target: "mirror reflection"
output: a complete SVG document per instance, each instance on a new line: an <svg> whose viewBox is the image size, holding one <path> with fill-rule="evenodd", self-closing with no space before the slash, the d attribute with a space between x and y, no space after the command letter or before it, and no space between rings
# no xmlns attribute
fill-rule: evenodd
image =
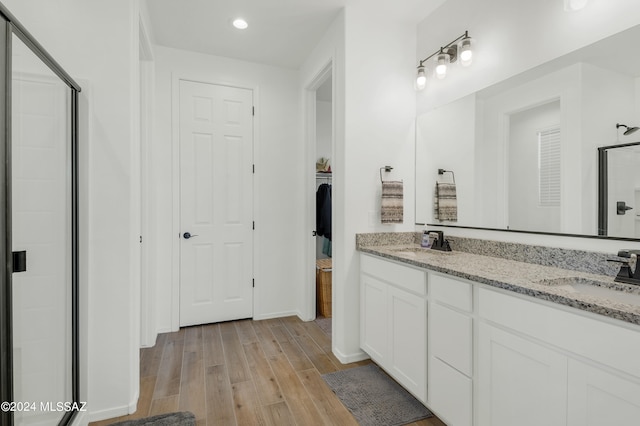
<svg viewBox="0 0 640 426"><path fill-rule="evenodd" d="M599 201L599 148L640 141L640 132L634 133L633 128L640 125L640 55L633 54L635 41L640 39L640 25L632 28L417 117L416 136L416 220L417 224L448 225L585 235L603 235L600 210L609 210L606 236L640 238L640 205L636 201L640 193L640 156L634 148L627 147L627 154L621 154L627 164L608 168L609 173L616 172L607 181L608 199ZM438 175L439 168L455 172L455 182L457 217L451 218L437 214L436 183L449 183L448 174ZM615 214L619 200L629 208L624 215ZM620 162L617 152L607 160Z"/></svg>

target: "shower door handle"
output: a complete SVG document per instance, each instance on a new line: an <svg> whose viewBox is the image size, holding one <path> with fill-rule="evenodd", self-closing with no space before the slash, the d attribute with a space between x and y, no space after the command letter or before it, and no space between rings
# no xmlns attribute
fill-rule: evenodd
<svg viewBox="0 0 640 426"><path fill-rule="evenodd" d="M13 272L24 272L27 270L26 261L26 251L17 251L12 253L12 266Z"/></svg>
<svg viewBox="0 0 640 426"><path fill-rule="evenodd" d="M619 201L616 203L616 207L617 215L624 215L627 213L625 212L634 208L625 204L627 203L623 201Z"/></svg>

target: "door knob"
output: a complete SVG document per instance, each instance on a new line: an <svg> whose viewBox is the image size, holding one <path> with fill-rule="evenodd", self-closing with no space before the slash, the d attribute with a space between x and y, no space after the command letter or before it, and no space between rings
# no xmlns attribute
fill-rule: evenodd
<svg viewBox="0 0 640 426"><path fill-rule="evenodd" d="M189 239L193 237L195 237L198 235L196 234L193 235L189 232L185 232L183 235L184 239Z"/></svg>

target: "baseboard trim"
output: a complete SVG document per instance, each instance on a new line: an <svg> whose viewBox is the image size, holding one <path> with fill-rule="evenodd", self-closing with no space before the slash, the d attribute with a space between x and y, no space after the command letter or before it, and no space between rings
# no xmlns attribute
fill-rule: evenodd
<svg viewBox="0 0 640 426"><path fill-rule="evenodd" d="M338 360L343 364L348 364L365 360L370 358L368 354L363 351L361 351L347 355L342 353L335 347L333 346L332 351Z"/></svg>
<svg viewBox="0 0 640 426"><path fill-rule="evenodd" d="M299 314L295 311L285 311L281 312L271 313L256 315L254 315L253 319L256 320L262 320L292 316L298 316L299 318Z"/></svg>
<svg viewBox="0 0 640 426"><path fill-rule="evenodd" d="M124 416L131 414L131 405L126 406L122 406L93 412L89 412L87 416L88 423L98 421L119 417ZM132 405L135 413L136 402Z"/></svg>
<svg viewBox="0 0 640 426"><path fill-rule="evenodd" d="M89 422L85 417L86 417L86 412L79 412L75 417L72 423L75 426L87 426Z"/></svg>

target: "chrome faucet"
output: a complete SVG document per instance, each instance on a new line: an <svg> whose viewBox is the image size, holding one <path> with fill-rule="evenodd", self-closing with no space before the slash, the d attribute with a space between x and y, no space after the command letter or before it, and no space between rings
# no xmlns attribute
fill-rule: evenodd
<svg viewBox="0 0 640 426"><path fill-rule="evenodd" d="M620 250L617 255L621 258L630 259L628 260L609 259L609 261L621 263L620 270L614 280L615 281L629 284L640 285L640 266L638 261L638 257L640 254L640 250ZM635 260L634 268L632 271L631 260Z"/></svg>

